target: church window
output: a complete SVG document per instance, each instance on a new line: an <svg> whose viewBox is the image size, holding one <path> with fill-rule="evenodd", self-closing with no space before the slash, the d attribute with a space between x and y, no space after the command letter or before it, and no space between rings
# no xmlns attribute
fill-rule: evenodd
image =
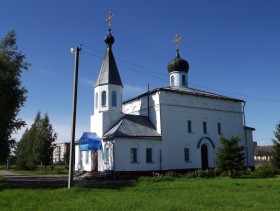
<svg viewBox="0 0 280 211"><path fill-rule="evenodd" d="M171 86L174 86L174 76L171 76Z"/></svg>
<svg viewBox="0 0 280 211"><path fill-rule="evenodd" d="M105 107L106 105L106 91L103 91L102 94L102 106Z"/></svg>
<svg viewBox="0 0 280 211"><path fill-rule="evenodd" d="M221 123L219 121L217 124L218 130L218 134L221 135L222 134Z"/></svg>
<svg viewBox="0 0 280 211"><path fill-rule="evenodd" d="M152 148L146 148L146 162L148 163L152 163Z"/></svg>
<svg viewBox="0 0 280 211"><path fill-rule="evenodd" d="M105 163L108 164L109 162L109 149L107 146L105 149Z"/></svg>
<svg viewBox="0 0 280 211"><path fill-rule="evenodd" d="M95 101L96 105L96 108L98 108L98 93L96 93L96 97Z"/></svg>
<svg viewBox="0 0 280 211"><path fill-rule="evenodd" d="M186 76L184 75L182 75L182 85L185 86L186 84Z"/></svg>
<svg viewBox="0 0 280 211"><path fill-rule="evenodd" d="M112 106L115 107L117 106L117 96L116 91L112 91Z"/></svg>
<svg viewBox="0 0 280 211"><path fill-rule="evenodd" d="M203 123L203 133L206 134L207 134L207 122L205 120Z"/></svg>
<svg viewBox="0 0 280 211"><path fill-rule="evenodd" d="M188 120L188 133L192 133L192 124L191 120Z"/></svg>
<svg viewBox="0 0 280 211"><path fill-rule="evenodd" d="M189 162L190 161L190 157L189 148L184 148L184 158L185 162Z"/></svg>
<svg viewBox="0 0 280 211"><path fill-rule="evenodd" d="M131 148L130 151L130 159L131 163L137 163L138 162L137 155L138 157L137 152L137 148Z"/></svg>

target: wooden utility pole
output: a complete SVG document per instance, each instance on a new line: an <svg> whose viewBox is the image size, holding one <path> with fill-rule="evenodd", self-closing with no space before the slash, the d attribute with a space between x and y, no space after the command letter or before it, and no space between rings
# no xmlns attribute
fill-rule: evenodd
<svg viewBox="0 0 280 211"><path fill-rule="evenodd" d="M72 128L70 148L69 167L68 187L69 190L73 184L74 163L75 159L75 137L76 119L76 114L77 96L78 75L79 57L79 53L81 50L82 49L78 47L76 48L71 48L71 52L75 53L75 57L74 74L73 96L72 113Z"/></svg>

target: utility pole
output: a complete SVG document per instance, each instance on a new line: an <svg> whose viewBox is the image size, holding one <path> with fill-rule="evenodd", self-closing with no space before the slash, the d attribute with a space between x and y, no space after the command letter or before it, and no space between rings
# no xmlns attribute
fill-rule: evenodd
<svg viewBox="0 0 280 211"><path fill-rule="evenodd" d="M77 94L78 76L79 56L79 52L81 51L81 48L78 47L76 48L71 48L71 52L74 53L75 53L75 57L74 74L73 94L72 115L72 130L71 137L72 135L70 146L69 168L68 187L69 190L73 184L74 163L75 159L75 137L76 119L76 112L77 98Z"/></svg>

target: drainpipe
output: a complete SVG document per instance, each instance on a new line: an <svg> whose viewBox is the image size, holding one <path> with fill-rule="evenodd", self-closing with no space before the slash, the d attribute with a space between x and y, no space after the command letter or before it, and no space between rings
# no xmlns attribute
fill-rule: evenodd
<svg viewBox="0 0 280 211"><path fill-rule="evenodd" d="M115 179L115 150L114 141L112 141L113 149L113 179Z"/></svg>
<svg viewBox="0 0 280 211"><path fill-rule="evenodd" d="M160 172L162 168L162 152L160 148L159 152L159 156L160 166L160 170L159 168Z"/></svg>
<svg viewBox="0 0 280 211"><path fill-rule="evenodd" d="M246 155L246 165L247 169L249 167L248 154L248 145L247 141L248 142L247 138L246 125L245 111L245 107L246 103L244 100L243 109L243 123L244 121L243 125L244 124L243 128L244 126L245 141L246 149L245 147Z"/></svg>

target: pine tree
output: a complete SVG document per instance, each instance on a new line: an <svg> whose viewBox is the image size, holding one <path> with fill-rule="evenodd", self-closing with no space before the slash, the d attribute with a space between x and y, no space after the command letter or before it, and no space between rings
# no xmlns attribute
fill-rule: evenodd
<svg viewBox="0 0 280 211"><path fill-rule="evenodd" d="M18 130L25 125L25 122L19 118L17 116L26 99L26 95L27 91L21 84L21 75L23 70L27 70L30 64L25 61L25 57L22 53L18 51L18 48L16 44L16 34L14 30L9 32L5 38L0 40L0 163L5 162L10 153L12 145L15 145L15 140L11 136L14 132Z"/></svg>
<svg viewBox="0 0 280 211"><path fill-rule="evenodd" d="M55 141L57 137L57 134L55 133L53 128L49 120L48 114L45 114L45 115L41 122L41 126L37 139L40 143L39 145L40 147L40 160L42 164L42 165L46 166L52 163L53 159L53 144Z"/></svg>
<svg viewBox="0 0 280 211"><path fill-rule="evenodd" d="M244 169L244 161L245 163L244 151L245 147L243 146L239 146L238 144L240 140L238 137L232 137L231 139L227 139L223 137L222 136L220 141L222 145L221 148L218 149L216 163L218 168L219 168L224 171L230 171L231 173L231 177L233 177L235 171L239 171Z"/></svg>
<svg viewBox="0 0 280 211"><path fill-rule="evenodd" d="M52 163L53 153L53 143L56 139L57 135L54 130L46 113L43 119L40 112L38 112L32 125L31 128L26 130L21 139L18 145L16 153L17 158L16 163L19 168L28 169L34 169L37 165L41 164L46 166Z"/></svg>
<svg viewBox="0 0 280 211"><path fill-rule="evenodd" d="M28 156L26 155L30 154L27 152L29 151L28 146L29 146L28 139L29 131L30 130L26 129L22 136L21 140L18 143L16 153L16 164L18 168L23 169L28 169L27 162L28 164Z"/></svg>
<svg viewBox="0 0 280 211"><path fill-rule="evenodd" d="M276 130L274 132L275 139L271 140L273 141L273 143L272 160L271 160L273 167L279 170L280 170L280 121L276 126Z"/></svg>

